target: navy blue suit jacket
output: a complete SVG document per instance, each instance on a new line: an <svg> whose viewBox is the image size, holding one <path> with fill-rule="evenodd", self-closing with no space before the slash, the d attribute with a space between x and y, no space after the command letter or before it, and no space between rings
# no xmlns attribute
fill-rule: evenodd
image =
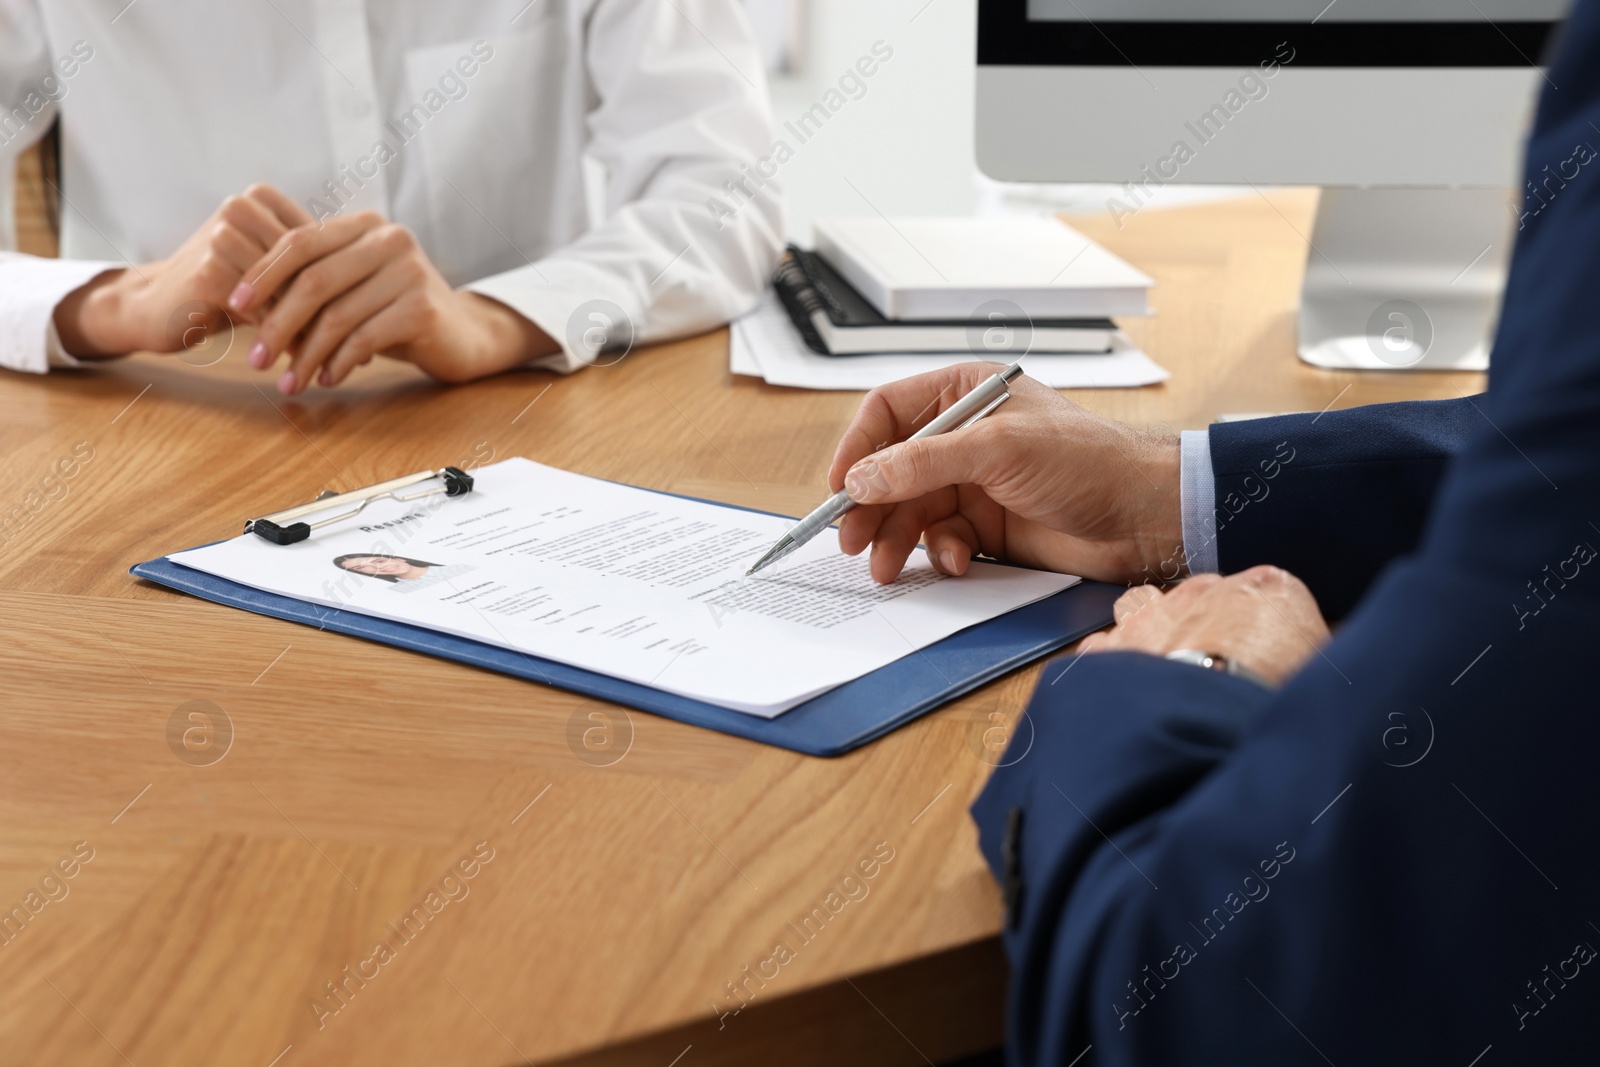
<svg viewBox="0 0 1600 1067"><path fill-rule="evenodd" d="M1593 315L1600 284L1600 161L1542 187L1545 206L1519 232L1486 395L1445 404L1396 406L1216 427L1212 433L1224 571L1270 561L1302 575L1330 614L1350 613L1331 643L1279 691L1149 656L1112 652L1049 665L1018 734L1032 734L1028 754L997 771L973 808L985 856L1008 892L1006 947L1013 964L1007 1044L1013 1062L1059 1064L1544 1064L1600 1062L1600 850L1600 677L1600 332ZM1600 0L1580 0L1544 92L1526 166L1542 180L1600 137ZM1263 460L1281 464L1262 490Z"/></svg>
<svg viewBox="0 0 1600 1067"><path fill-rule="evenodd" d="M1213 425L1209 432L1216 491L1215 517L1219 570L1230 574L1264 562L1293 572L1309 586L1329 620L1345 617L1388 563L1416 549L1449 461L1483 423L1481 396L1454 400L1382 404L1314 415L1298 415Z"/></svg>

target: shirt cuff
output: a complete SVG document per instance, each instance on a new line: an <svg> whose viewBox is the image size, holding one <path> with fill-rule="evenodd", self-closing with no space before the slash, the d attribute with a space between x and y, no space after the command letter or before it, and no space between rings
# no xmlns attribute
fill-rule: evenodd
<svg viewBox="0 0 1600 1067"><path fill-rule="evenodd" d="M562 347L560 352L531 361L527 366L568 373L589 365L606 365L620 360L636 339L642 324L642 313L634 306L636 298L626 281L605 270L573 258L555 257L473 282L461 288L500 301L535 324Z"/></svg>
<svg viewBox="0 0 1600 1067"><path fill-rule="evenodd" d="M46 341L46 354L48 366L52 368L69 368L82 366L81 362L66 351L52 314L47 330Z"/></svg>
<svg viewBox="0 0 1600 1067"><path fill-rule="evenodd" d="M1185 556L1190 574L1217 573L1219 569L1215 519L1215 479L1211 459L1208 431L1182 431L1180 435L1180 506Z"/></svg>
<svg viewBox="0 0 1600 1067"><path fill-rule="evenodd" d="M79 362L65 352L54 326L54 311L63 298L102 273L123 266L117 263L79 260L65 260L0 253L0 367L32 373L46 373L51 366L75 366Z"/></svg>

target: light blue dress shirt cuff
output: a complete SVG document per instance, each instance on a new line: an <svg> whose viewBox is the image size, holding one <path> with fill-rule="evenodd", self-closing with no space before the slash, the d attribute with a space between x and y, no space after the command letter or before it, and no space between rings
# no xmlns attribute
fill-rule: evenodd
<svg viewBox="0 0 1600 1067"><path fill-rule="evenodd" d="M1215 573L1219 570L1215 521L1215 482L1210 453L1209 431L1182 431L1180 437L1180 509L1185 557L1191 574Z"/></svg>

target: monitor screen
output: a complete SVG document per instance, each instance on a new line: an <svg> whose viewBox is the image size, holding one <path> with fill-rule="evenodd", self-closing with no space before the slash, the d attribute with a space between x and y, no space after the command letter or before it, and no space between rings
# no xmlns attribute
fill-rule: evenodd
<svg viewBox="0 0 1600 1067"><path fill-rule="evenodd" d="M1317 22L1395 22L1426 21L1475 23L1513 21L1550 21L1562 18L1568 6L1567 0L1335 0L1331 3L1326 0L1203 0L1027 0L1026 11L1030 20L1119 22L1131 21L1311 23L1314 18Z"/></svg>
<svg viewBox="0 0 1600 1067"><path fill-rule="evenodd" d="M1530 67L1540 65L1571 0L1123 0L984 0L979 5L979 64L1006 66L1160 66L1199 67L1249 65L1274 54L1283 41L1294 49L1296 67Z"/></svg>

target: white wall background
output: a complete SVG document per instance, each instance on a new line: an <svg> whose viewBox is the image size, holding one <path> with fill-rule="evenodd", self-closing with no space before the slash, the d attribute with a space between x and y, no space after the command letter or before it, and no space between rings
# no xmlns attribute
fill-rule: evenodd
<svg viewBox="0 0 1600 1067"><path fill-rule="evenodd" d="M774 108L780 134L797 153L781 171L790 195L792 237L808 245L811 219L819 215L871 214L874 207L886 214L971 214L978 201L972 134L976 28L976 0L803 0L801 71L771 77ZM812 106L881 39L894 53L866 82L866 93L859 99L851 99L804 145L782 127Z"/></svg>
<svg viewBox="0 0 1600 1067"><path fill-rule="evenodd" d="M1112 189L1106 186L1014 186L992 182L977 172L973 132L977 0L748 0L753 24L765 38L787 23L798 25L798 47L767 46L769 61L799 68L769 75L779 133L796 153L780 172L790 195L790 238L809 247L812 219L818 216L872 214L875 209L887 215L945 215L1102 210ZM865 95L846 104L804 145L782 126L810 108L880 39L895 53L867 82ZM1235 189L1167 187L1156 202L1174 203L1237 194Z"/></svg>

